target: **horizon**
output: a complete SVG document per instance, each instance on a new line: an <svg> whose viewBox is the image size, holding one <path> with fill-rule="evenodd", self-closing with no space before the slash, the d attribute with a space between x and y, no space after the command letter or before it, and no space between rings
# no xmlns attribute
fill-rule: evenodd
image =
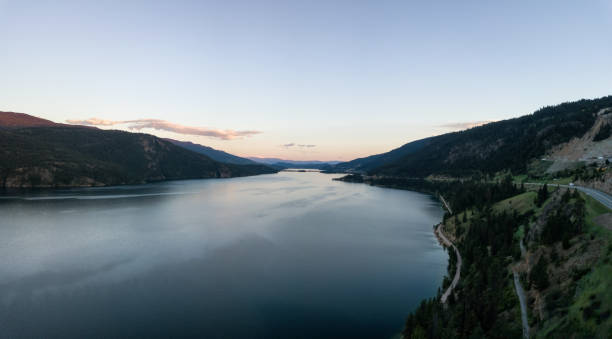
<svg viewBox="0 0 612 339"><path fill-rule="evenodd" d="M553 104L544 105L531 112L509 117L501 120L451 123L439 126L447 129L447 131L408 141L377 153L369 154L354 158L345 160L329 159L323 160L316 158L305 158L298 159L284 158L273 155L243 155L232 153L224 149L216 148L193 140L193 138L188 138L185 134L164 132L163 127L155 126L151 127L147 126L143 127L138 125L128 126L131 122L120 124L127 126L123 128L118 128L112 127L116 124L107 124L103 123L97 124L87 123L88 119L81 121L71 121L59 122L48 119L47 120L56 123L65 123L69 125L75 125L98 128L108 130L116 130L134 133L144 133L156 136L163 139L171 139L182 142L190 142L201 146L210 147L216 150L225 152L237 156L248 159L289 161L306 163L310 162L335 163L346 162L388 152L415 141L454 132L463 131L488 124L516 118L535 113L538 110L543 108L581 100L591 100L599 98L582 98L570 101L565 101ZM44 117L23 112L13 112L5 110L0 110L0 112L23 114L44 119ZM180 126L183 128L197 128L199 127ZM137 119L136 122L139 123L144 119ZM601 98L609 96L610 95L606 95Z"/></svg>
<svg viewBox="0 0 612 339"><path fill-rule="evenodd" d="M412 141L492 121L498 121L532 113L544 105L609 95L611 44L606 44L612 34L612 3L600 0L586 3L554 2L495 4L442 2L422 4L388 1L383 4L371 2L261 2L235 1L222 3L186 1L175 4L159 2L63 2L59 3L0 1L0 38L6 49L0 57L0 101L6 111L22 112L60 123L82 123L102 128L139 131L162 137L193 142L244 157L271 157L289 160L346 161L388 151Z"/></svg>

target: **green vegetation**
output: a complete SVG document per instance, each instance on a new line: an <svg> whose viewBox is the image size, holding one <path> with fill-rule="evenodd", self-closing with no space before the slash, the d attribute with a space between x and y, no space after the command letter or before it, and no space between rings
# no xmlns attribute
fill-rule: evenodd
<svg viewBox="0 0 612 339"><path fill-rule="evenodd" d="M612 329L612 236L611 225L610 211L588 196L555 185L583 181L603 183L609 178L609 162L588 163L576 162L560 171L550 173L554 162L544 158L547 151L592 129L600 110L612 106L612 96L592 100L585 100L544 108L530 115L412 142L390 152L337 165L336 170L354 172L341 180L405 189L416 190L444 196L455 215L445 214L443 220L445 232L455 243L463 259L461 279L445 306L440 304L440 295L425 301L407 318L403 334L405 338L495 338L522 337L520 308L513 286L513 271L517 272L527 295L527 313L532 337L553 338L607 338ZM449 255L448 276L443 281L443 288L447 287L455 271L456 260L452 251ZM599 131L598 138L607 138L610 132L605 125ZM525 183L541 183L545 185L529 185Z"/></svg>
<svg viewBox="0 0 612 339"><path fill-rule="evenodd" d="M532 179L538 179L543 177L547 177L549 175L548 170L553 163L553 161L536 159L530 162L529 162L527 166L527 170L525 175L525 179L529 178ZM531 181L533 180L528 180Z"/></svg>
<svg viewBox="0 0 612 339"><path fill-rule="evenodd" d="M477 180L456 181L458 180L437 181L399 177L366 177L356 174L350 174L338 180L351 182L366 183L373 185L380 186L403 189L407 189L425 192L435 195L442 193L449 202L453 209L457 211L462 211L473 206L490 206L495 202L508 198L524 191L524 187L515 185L512 181L512 177L508 176L493 185L487 181Z"/></svg>
<svg viewBox="0 0 612 339"><path fill-rule="evenodd" d="M585 203L585 232L582 236L574 238L572 249L581 249L585 252L573 253L579 258L567 258L577 260L590 260L588 265L572 267L571 282L566 288L566 296L564 302L549 306L549 308L556 307L557 313L549 318L542 321L536 337L541 338L548 338L565 337L569 332L577 338L609 338L609 334L612 333L612 290L608 287L612 286L612 231L594 223L595 218L610 212L606 207L587 195L580 194Z"/></svg>
<svg viewBox="0 0 612 339"><path fill-rule="evenodd" d="M608 162L594 162L587 165L583 162L577 162L568 168L552 173L546 172L552 162L549 161L535 160L528 167L527 174L518 174L513 176L514 182L546 183L550 185L567 185L570 183L580 181L602 181L606 179L606 175L610 170ZM502 175L507 172L501 171L496 176Z"/></svg>
<svg viewBox="0 0 612 339"><path fill-rule="evenodd" d="M600 127L600 128L597 134L594 136L593 141L597 142L609 138L612 132L612 126L609 124L605 124Z"/></svg>
<svg viewBox="0 0 612 339"><path fill-rule="evenodd" d="M572 189L533 187L536 191L526 191L514 184L515 191L509 197L502 194L490 195L490 201L459 193L483 185L488 185L489 189L477 191L482 196L488 196L482 192L513 191L501 189L512 179L505 179L497 183L489 183L464 181L436 183L439 191L453 207L455 215L444 218L447 232L455 235L456 243L463 258L462 277L446 308L440 304L439 296L425 301L407 318L404 334L404 338L416 338L424 333L426 338L504 338L521 336L520 310L512 282L511 266L518 268L528 295L528 311L532 336L546 338L566 337L570 334L577 338L607 337L612 325L612 292L609 288L612 284L612 232L595 224L594 219L610 211L593 199ZM521 240L525 241L531 261L530 266L521 255L518 246ZM452 276L454 269L451 258L448 275ZM539 194L542 208L535 206Z"/></svg>
<svg viewBox="0 0 612 339"><path fill-rule="evenodd" d="M603 236L608 236L612 235L611 229L605 229L595 224L594 219L599 216L603 214L612 212L609 209L593 198L585 194L581 193L581 197L586 200L585 201L586 224L590 232L595 232L596 235ZM608 225L610 228L612 226Z"/></svg>
<svg viewBox="0 0 612 339"><path fill-rule="evenodd" d="M612 95L598 99L577 101L543 108L529 115L488 124L459 132L451 133L412 142L390 152L335 165L337 171L355 171L379 175L423 178L429 175L446 175L456 177L469 177L487 175L493 175L497 172L507 170L519 174L527 174L528 165L535 159L539 159L548 150L575 137L580 137L592 127L601 109L612 106Z"/></svg>
<svg viewBox="0 0 612 339"><path fill-rule="evenodd" d="M151 135L93 128L61 126L52 127L0 128L0 187L21 187L90 186L132 184L164 180L198 178L230 177L275 172L272 168L261 165L236 165L219 163L203 155L195 153Z"/></svg>
<svg viewBox="0 0 612 339"><path fill-rule="evenodd" d="M537 193L537 196L535 200L535 204L537 207L541 207L543 203L547 200L549 195L548 191L548 187L547 184L545 184L541 186Z"/></svg>
<svg viewBox="0 0 612 339"><path fill-rule="evenodd" d="M507 199L503 200L499 202L494 205L494 211L499 212L504 211L510 212L513 210L517 211L517 213L525 213L532 209L537 195L534 191L529 191Z"/></svg>
<svg viewBox="0 0 612 339"><path fill-rule="evenodd" d="M452 222L454 229L463 235L457 245L463 258L462 277L456 289L456 298L451 296L447 309L440 304L439 297L423 302L412 315L408 317L403 335L407 338L413 338L423 329L429 338L470 338L489 337L494 338L521 337L520 313L512 282L512 275L506 267L515 251L515 236L520 226L530 218L530 213L519 214L515 210L503 208L511 205L511 200L524 201L533 199L534 193L521 191L520 187L513 185L509 177L503 181L495 184L465 182L441 187L441 191L454 209L461 210L452 218L448 218L447 222ZM467 187L479 187L478 195L466 195L462 192L468 191ZM449 270L449 275L455 270Z"/></svg>
<svg viewBox="0 0 612 339"><path fill-rule="evenodd" d="M538 261L531 271L530 276L530 282L535 288L539 290L543 290L549 286L548 274L547 269L549 263L545 256L542 256Z"/></svg>
<svg viewBox="0 0 612 339"><path fill-rule="evenodd" d="M570 190L564 190L561 200L562 203L558 205L556 210L550 214L542 230L541 234L542 242L549 245L559 241L563 241L563 248L566 249L570 247L570 239L583 232L585 215L584 198L583 200L576 190L571 198L570 194ZM542 188L546 186L545 184Z"/></svg>

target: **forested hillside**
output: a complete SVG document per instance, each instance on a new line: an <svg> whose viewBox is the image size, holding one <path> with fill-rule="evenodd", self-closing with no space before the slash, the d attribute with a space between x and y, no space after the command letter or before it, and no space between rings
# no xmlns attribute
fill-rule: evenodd
<svg viewBox="0 0 612 339"><path fill-rule="evenodd" d="M0 187L45 187L68 186L92 186L132 184L175 179L231 177L276 172L265 165L239 165L219 163L203 155L193 152L151 135L112 130L112 131L75 126L60 126L51 127L0 127Z"/></svg>
<svg viewBox="0 0 612 339"><path fill-rule="evenodd" d="M513 185L509 177L502 182L495 184L480 182L447 182L440 185L437 192L445 195L455 214L446 214L442 226L444 232L456 245L462 257L461 278L445 306L439 296L449 286L450 278L446 278L437 296L422 303L407 319L403 338L522 338L521 312L513 276L516 275L526 294L526 311L529 338L609 338L612 330L612 294L608 287L612 282L612 234L609 210L591 198L571 189L553 187ZM457 267L457 259L453 251L449 251L448 277L452 277Z"/></svg>
<svg viewBox="0 0 612 339"><path fill-rule="evenodd" d="M253 165L258 164L251 160L245 158L239 157L229 153L206 146L186 141L181 141L167 138L163 139L170 142L176 145L200 154L202 154L216 161L230 164L247 165Z"/></svg>
<svg viewBox="0 0 612 339"><path fill-rule="evenodd" d="M412 142L390 152L337 165L333 168L337 171L352 172L364 172L370 174L393 176L424 177L431 175L467 176L476 173L494 173L501 170L510 170L516 173L525 173L530 161L543 155L552 147L568 141L575 137L580 137L593 126L599 112L605 108L612 107L612 95L598 99L577 101L543 108L531 114L517 118L491 123L463 131L451 133Z"/></svg>
<svg viewBox="0 0 612 339"><path fill-rule="evenodd" d="M344 172L348 171L359 172L369 172L377 168L395 163L403 158L420 150L429 145L433 138L427 138L419 140L404 145L392 151L363 158L356 159L351 161L337 164L328 170L338 172Z"/></svg>

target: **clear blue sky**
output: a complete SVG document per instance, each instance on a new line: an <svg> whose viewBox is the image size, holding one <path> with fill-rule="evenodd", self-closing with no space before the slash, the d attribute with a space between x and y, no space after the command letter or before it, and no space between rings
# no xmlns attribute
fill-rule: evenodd
<svg viewBox="0 0 612 339"><path fill-rule="evenodd" d="M527 114L544 105L612 94L612 0L574 1L274 1L12 1L0 0L0 110L24 112L60 122L94 117L109 120L162 119L176 124L227 130L254 130L262 133L230 140L153 130L146 132L205 144L241 155L274 156L292 159L346 160L388 150L415 139L448 131L446 124L501 119Z"/></svg>

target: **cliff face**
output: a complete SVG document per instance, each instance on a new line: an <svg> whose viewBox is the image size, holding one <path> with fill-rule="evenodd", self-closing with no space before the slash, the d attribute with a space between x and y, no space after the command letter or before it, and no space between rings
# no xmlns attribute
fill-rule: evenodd
<svg viewBox="0 0 612 339"><path fill-rule="evenodd" d="M95 186L133 184L165 180L204 178L222 178L269 173L276 171L263 165L242 166L220 163L200 154L195 153L151 135L69 126L55 126L51 127L8 127L0 128L0 187L52 187L75 186Z"/></svg>

